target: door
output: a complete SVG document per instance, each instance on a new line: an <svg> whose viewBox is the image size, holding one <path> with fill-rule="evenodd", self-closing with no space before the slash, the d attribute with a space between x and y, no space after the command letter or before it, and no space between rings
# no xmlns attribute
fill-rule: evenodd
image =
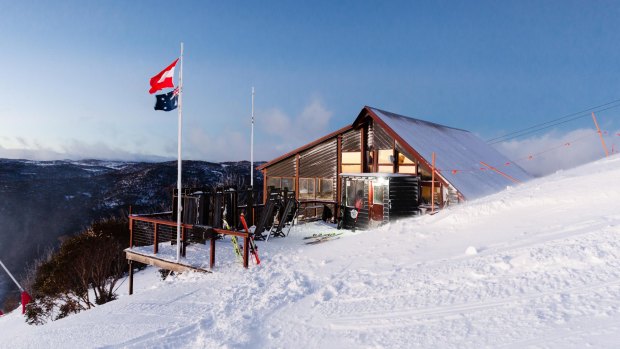
<svg viewBox="0 0 620 349"><path fill-rule="evenodd" d="M383 222L384 204L384 198L386 185L380 181L372 181L369 187L369 194L370 220L379 223Z"/></svg>

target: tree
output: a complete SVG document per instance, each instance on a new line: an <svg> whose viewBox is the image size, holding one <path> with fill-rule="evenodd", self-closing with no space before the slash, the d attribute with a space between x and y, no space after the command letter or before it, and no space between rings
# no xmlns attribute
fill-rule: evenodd
<svg viewBox="0 0 620 349"><path fill-rule="evenodd" d="M111 218L94 222L90 227L81 233L64 241L57 252L53 254L49 260L42 262L36 269L36 275L32 284L32 293L35 299L33 304L27 312L27 321L32 324L44 323L49 319L55 320L93 307L115 299L114 287L127 269L123 249L128 244L129 234L127 219ZM95 299L91 299L90 289Z"/></svg>

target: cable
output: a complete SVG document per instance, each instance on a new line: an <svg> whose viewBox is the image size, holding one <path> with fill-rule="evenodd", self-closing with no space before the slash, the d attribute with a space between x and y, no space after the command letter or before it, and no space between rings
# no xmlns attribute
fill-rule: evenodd
<svg viewBox="0 0 620 349"><path fill-rule="evenodd" d="M546 126L538 128L528 132L523 132L527 130L525 129L519 132L522 132L520 133L510 137L499 140L489 143L490 145L494 144L507 141L511 139L517 138L544 130L554 126L560 125L568 122L576 120L580 118L586 117L590 115L586 113L563 121L557 122L553 124ZM620 103L619 105L612 106L607 108L596 110L596 112L600 112L615 108L620 107ZM544 124L539 124L542 125Z"/></svg>
<svg viewBox="0 0 620 349"><path fill-rule="evenodd" d="M596 111L599 112L615 108L620 107L620 104L611 106L605 109L597 110L597 109L611 105L620 102L620 98L612 101L573 113L542 123L531 126L527 128L508 133L498 137L492 138L486 141L487 143L494 144L525 135L537 132L548 128L584 117L588 115L583 113ZM567 118L571 118L557 123L556 122Z"/></svg>

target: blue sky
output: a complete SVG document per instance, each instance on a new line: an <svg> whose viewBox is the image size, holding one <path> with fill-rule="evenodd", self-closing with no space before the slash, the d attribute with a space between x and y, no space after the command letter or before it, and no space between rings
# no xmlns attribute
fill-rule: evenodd
<svg viewBox="0 0 620 349"><path fill-rule="evenodd" d="M609 1L224 1L74 1L41 2L0 0L0 65L4 68L0 84L0 156L42 159L99 158L131 160L176 158L177 114L153 111L154 97L148 94L148 80L177 57L181 40L185 43L183 112L184 118L184 159L215 161L249 159L250 87L256 87L256 159L267 160L350 123L365 104L474 132L486 139L620 98L620 3ZM546 145L577 129L593 128L591 119L585 118L548 131ZM602 127L612 132L620 127L619 107L598 114ZM511 150L526 145L513 143Z"/></svg>

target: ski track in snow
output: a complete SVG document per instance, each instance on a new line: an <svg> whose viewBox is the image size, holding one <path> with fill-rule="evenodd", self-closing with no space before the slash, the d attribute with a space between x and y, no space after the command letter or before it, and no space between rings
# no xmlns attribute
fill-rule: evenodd
<svg viewBox="0 0 620 349"><path fill-rule="evenodd" d="M295 227L288 238L258 242L262 263L244 271L231 253L218 252L217 268L213 274L183 274L161 281L152 267L136 276L136 294L38 328L15 323L24 320L13 313L0 319L0 332L5 326L12 334L0 344L0 348L86 348L418 348L522 348L526 347L551 348L618 347L620 342L620 217L616 210L620 187L620 158L616 156L580 169L560 173L519 186L493 196L448 209L436 215L397 222L372 232L346 233L337 239L316 245L305 245L301 237L334 230L330 225L315 223ZM230 248L228 241L217 246L219 251ZM469 246L476 253L466 254Z"/></svg>

